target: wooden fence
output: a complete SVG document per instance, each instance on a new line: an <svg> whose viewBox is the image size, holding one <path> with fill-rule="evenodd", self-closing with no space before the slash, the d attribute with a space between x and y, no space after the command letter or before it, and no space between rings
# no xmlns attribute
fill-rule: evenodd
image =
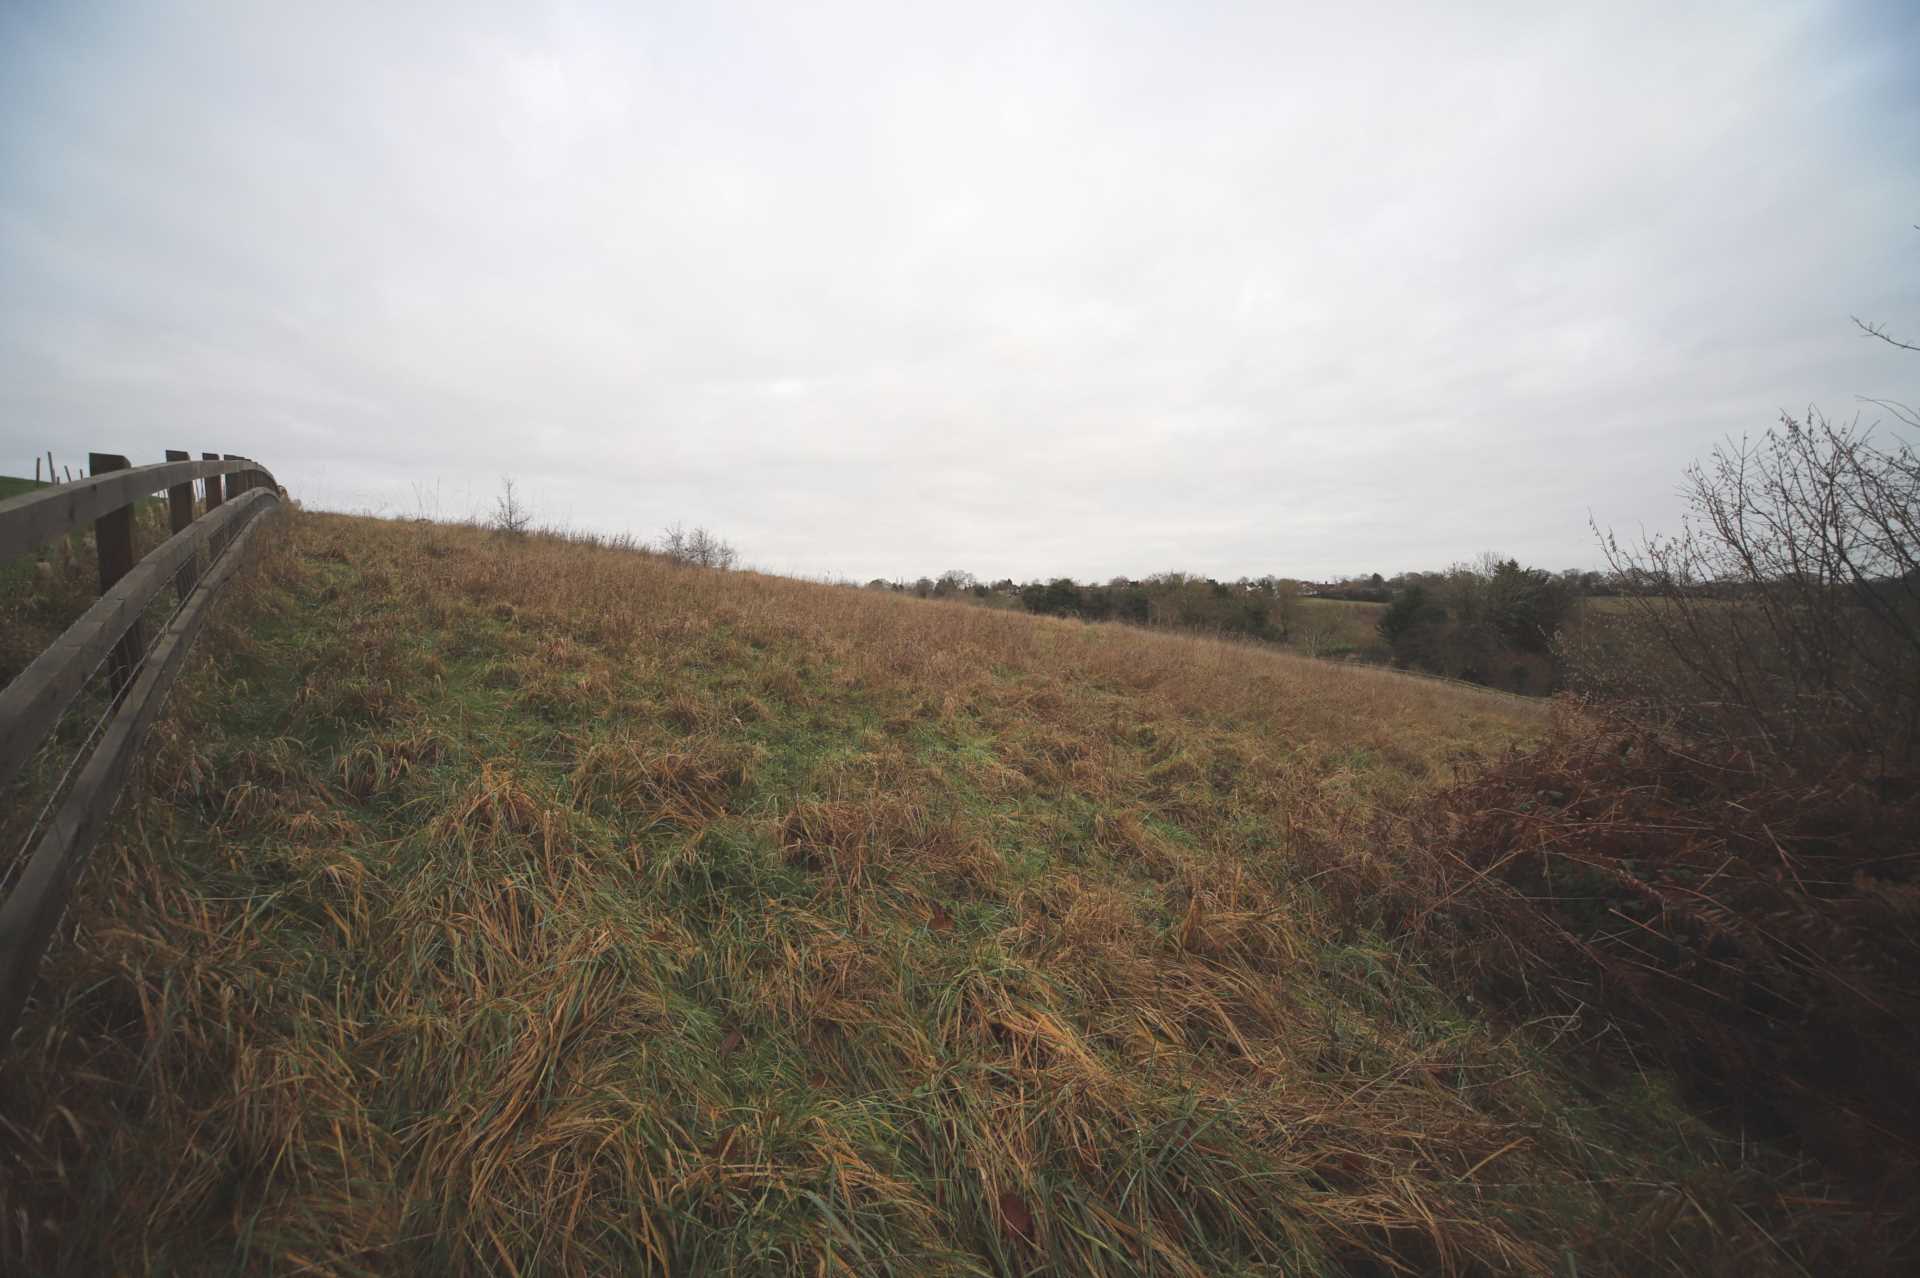
<svg viewBox="0 0 1920 1278"><path fill-rule="evenodd" d="M206 452L199 461L169 449L166 462L133 467L124 456L92 453L87 477L0 501L0 564L91 524L98 552L100 596L85 613L0 692L0 788L8 787L44 744L84 686L104 671L109 705L92 743L49 818L39 825L0 908L0 1049L8 1043L84 860L107 824L138 749L222 587L241 565L263 521L258 516L281 507L282 495L271 474L250 459ZM167 494L171 536L143 558L134 561L133 505L161 490ZM143 614L170 589L178 605L148 642ZM201 481L205 499L196 518L195 481Z"/></svg>

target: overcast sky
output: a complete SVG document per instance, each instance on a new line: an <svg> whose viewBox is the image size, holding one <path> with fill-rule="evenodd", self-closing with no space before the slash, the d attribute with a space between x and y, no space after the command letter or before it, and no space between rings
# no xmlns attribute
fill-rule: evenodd
<svg viewBox="0 0 1920 1278"><path fill-rule="evenodd" d="M1859 336L1851 313L1920 332L1920 3L1516 3L684 4L27 4L0 4L0 473L29 473L35 451L78 462L90 448L156 461L167 446L254 455L310 506L460 517L484 507L509 473L542 519L650 535L671 519L713 526L766 569L864 579L966 568L984 576L1101 578L1181 567L1226 576L1435 568L1493 547L1554 568L1596 561L1587 515L1624 530L1676 524L1680 470L1725 434L1763 431L1784 407L1852 416L1860 394L1920 401L1920 360Z"/></svg>

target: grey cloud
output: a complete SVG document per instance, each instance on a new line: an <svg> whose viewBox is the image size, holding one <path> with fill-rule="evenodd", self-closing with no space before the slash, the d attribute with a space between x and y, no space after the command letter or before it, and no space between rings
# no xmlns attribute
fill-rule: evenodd
<svg viewBox="0 0 1920 1278"><path fill-rule="evenodd" d="M260 455L312 504L411 512L431 490L449 515L484 506L501 473L516 474L539 515L646 533L677 518L719 526L759 565L806 573L1106 576L1182 565L1228 575L1436 566L1493 545L1556 567L1593 561L1587 511L1621 527L1672 525L1679 470L1726 432L1755 431L1812 400L1845 414L1861 392L1911 398L1920 360L1858 338L1850 313L1920 323L1920 96L1910 71L1920 26L1903 5L1600 5L985 5L938 13L879 3L814 6L79 7L8 11L0 44L0 458L208 446Z"/></svg>

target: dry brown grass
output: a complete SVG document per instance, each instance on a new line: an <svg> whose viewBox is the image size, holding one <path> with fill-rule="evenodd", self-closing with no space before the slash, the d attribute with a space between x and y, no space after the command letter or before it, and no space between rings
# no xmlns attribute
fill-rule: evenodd
<svg viewBox="0 0 1920 1278"><path fill-rule="evenodd" d="M1566 705L1546 740L1433 797L1406 831L1406 851L1371 881L1349 861L1334 873L1339 889L1354 892L1453 974L1453 982L1499 1005L1562 1017L1611 1064L1655 1062L1671 1070L1695 1103L1727 1128L1761 1134L1806 1154L1805 1185L1782 1187L1772 1226L1822 1250L1823 1268L1906 1274L1920 1259L1920 1101L1920 889L1920 804L1911 793L1889 792L1852 759L1795 767L1722 741L1685 740L1629 719Z"/></svg>
<svg viewBox="0 0 1920 1278"><path fill-rule="evenodd" d="M96 858L5 1071L0 1103L0 1253L10 1271L1071 1273L1554 1273L1790 1271L1791 1260L1742 1214L1756 1170L1645 1077L1583 1086L1553 1063L1537 1028L1495 1029L1425 981L1408 957L1328 907L1319 869L1377 856L1381 825L1467 763L1539 733L1542 710L1512 699L1231 645L667 564L625 551L459 529L299 515L156 738L147 786Z"/></svg>

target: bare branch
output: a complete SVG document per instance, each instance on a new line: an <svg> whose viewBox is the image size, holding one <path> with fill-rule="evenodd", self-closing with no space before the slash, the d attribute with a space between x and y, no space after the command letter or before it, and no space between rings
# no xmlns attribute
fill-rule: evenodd
<svg viewBox="0 0 1920 1278"><path fill-rule="evenodd" d="M1682 493L1689 519L1680 537L1643 537L1635 548L1602 534L1602 551L1627 590L1627 612L1595 620L1563 650L1576 680L1598 695L1627 700L1692 729L1744 738L1760 749L1807 759L1863 758L1908 768L1920 754L1920 458L1906 442L1879 443L1857 422L1834 425L1814 410L1800 420L1789 416L1759 441L1729 440L1688 470Z"/></svg>
<svg viewBox="0 0 1920 1278"><path fill-rule="evenodd" d="M1851 320L1862 330L1864 335L1880 340L1899 349L1916 352L1920 352L1920 344L1909 343L1898 339L1889 334L1883 325L1862 320L1854 315Z"/></svg>

